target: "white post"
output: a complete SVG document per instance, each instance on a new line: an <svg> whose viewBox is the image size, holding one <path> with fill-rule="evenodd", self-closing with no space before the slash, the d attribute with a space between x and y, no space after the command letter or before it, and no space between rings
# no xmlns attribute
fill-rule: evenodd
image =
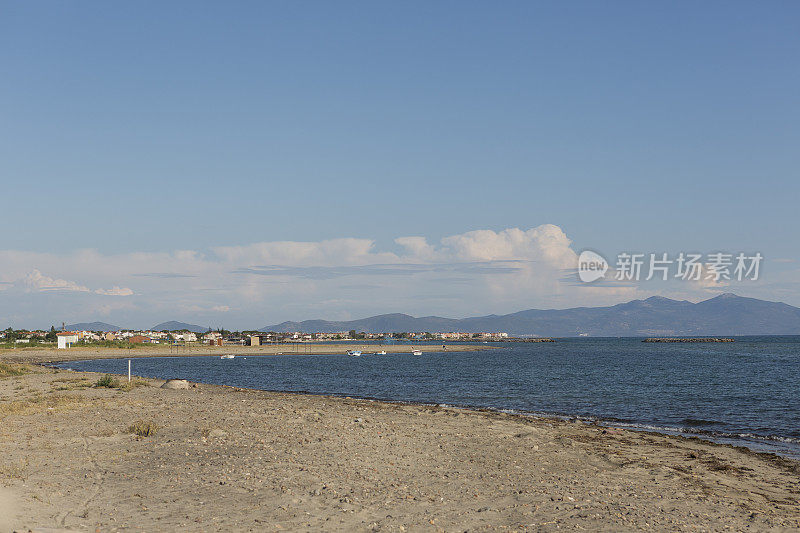
<svg viewBox="0 0 800 533"><path fill-rule="evenodd" d="M128 382L131 382L131 361L129 358L128 365Z"/></svg>

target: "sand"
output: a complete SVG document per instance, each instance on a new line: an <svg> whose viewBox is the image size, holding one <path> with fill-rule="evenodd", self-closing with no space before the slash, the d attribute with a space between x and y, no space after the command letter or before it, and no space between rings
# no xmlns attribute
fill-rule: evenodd
<svg viewBox="0 0 800 533"><path fill-rule="evenodd" d="M329 531L660 530L683 531L797 530L800 526L800 462L699 440L599 427L571 421L536 419L506 414L306 395L272 393L207 385L192 386L187 390L162 389L157 379L129 390L84 387L97 381L99 375L37 368L34 373L0 379L0 529L62 528L80 531ZM135 421L155 423L157 434L144 438L127 432Z"/></svg>

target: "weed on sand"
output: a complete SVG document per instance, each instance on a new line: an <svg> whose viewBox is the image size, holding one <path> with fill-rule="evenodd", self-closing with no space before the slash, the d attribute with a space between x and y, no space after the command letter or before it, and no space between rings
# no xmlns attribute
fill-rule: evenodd
<svg viewBox="0 0 800 533"><path fill-rule="evenodd" d="M148 437L153 436L157 433L159 428L153 421L149 420L140 420L131 425L128 429L128 433L132 433L138 437Z"/></svg>

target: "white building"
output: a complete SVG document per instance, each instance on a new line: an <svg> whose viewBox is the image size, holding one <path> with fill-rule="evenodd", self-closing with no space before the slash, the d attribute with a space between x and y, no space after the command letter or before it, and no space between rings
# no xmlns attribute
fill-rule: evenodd
<svg viewBox="0 0 800 533"><path fill-rule="evenodd" d="M173 339L177 341L193 342L197 342L197 337L195 333L189 332L183 333L172 333Z"/></svg>
<svg viewBox="0 0 800 533"><path fill-rule="evenodd" d="M65 349L71 347L71 345L78 342L78 334L71 332L61 332L57 334L57 349Z"/></svg>

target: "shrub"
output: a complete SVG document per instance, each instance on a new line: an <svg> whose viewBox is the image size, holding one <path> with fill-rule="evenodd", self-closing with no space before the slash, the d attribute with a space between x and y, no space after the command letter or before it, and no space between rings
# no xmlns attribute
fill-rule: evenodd
<svg viewBox="0 0 800 533"><path fill-rule="evenodd" d="M121 385L118 379L111 375L107 374L101 378L95 383L95 387L102 388L100 387L111 388L117 388Z"/></svg>
<svg viewBox="0 0 800 533"><path fill-rule="evenodd" d="M140 420L131 425L128 429L128 433L132 433L139 437L147 437L154 436L157 432L159 428L155 423L151 421Z"/></svg>

